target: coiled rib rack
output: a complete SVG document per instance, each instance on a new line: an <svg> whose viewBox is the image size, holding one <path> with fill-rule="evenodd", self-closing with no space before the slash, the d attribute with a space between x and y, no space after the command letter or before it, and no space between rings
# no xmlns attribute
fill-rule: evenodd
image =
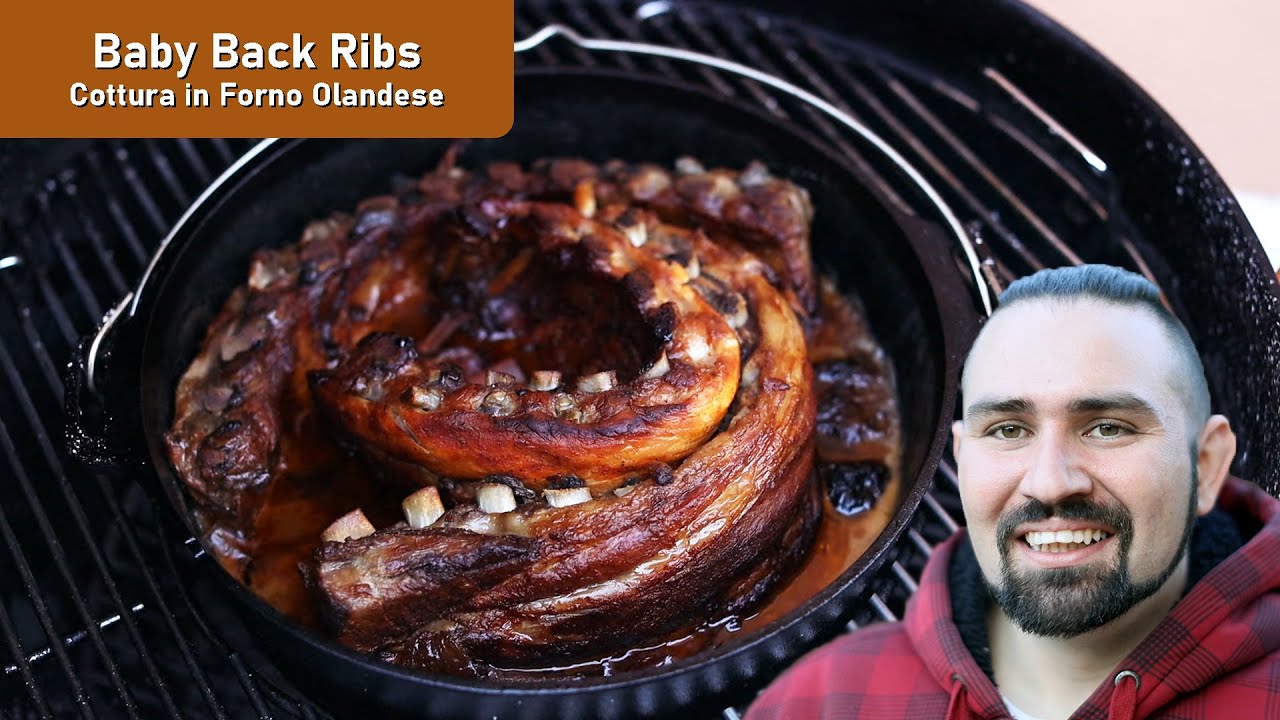
<svg viewBox="0 0 1280 720"><path fill-rule="evenodd" d="M315 477L354 452L376 477L352 480L400 488L405 519L377 529L360 508L331 523L304 571L331 631L354 648L423 667L519 666L601 654L663 636L697 619L748 610L792 572L809 548L823 507L814 456L825 470L889 456L896 443L896 411L883 362L851 304L813 274L808 238L812 211L806 192L754 163L741 171L709 170L684 157L672 172L656 166L557 160L463 171L452 150L438 168L399 193L362 202L354 218L340 215L309 225L300 243L255 255L248 283L232 294L178 388L175 420L168 439L173 463L196 497L210 539L230 569L249 576L264 502L281 475Z"/></svg>

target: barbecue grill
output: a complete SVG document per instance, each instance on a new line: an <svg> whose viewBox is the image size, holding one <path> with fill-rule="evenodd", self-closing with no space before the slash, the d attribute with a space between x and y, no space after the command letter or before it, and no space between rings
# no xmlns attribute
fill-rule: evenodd
<svg viewBox="0 0 1280 720"><path fill-rule="evenodd" d="M1280 298L1260 247L1224 184L1183 133L1130 82L1062 29L1014 2L998 2L980 10L933 2L844 4L653 2L542 0L517 3L517 40L558 24L582 37L659 45L719 57L803 88L887 142L959 221L952 259L975 308L1014 278L1045 266L1102 261L1142 272L1159 284L1201 347L1216 406L1231 418L1241 441L1234 471L1275 491L1280 481L1280 458L1263 453L1280 439L1280 349ZM78 464L69 451L92 452L74 432L64 447L65 405L84 369L64 368L106 313L133 289L161 238L208 184L254 144L248 140L143 140L6 144L0 168L0 449L6 457L0 479L0 717L327 717L325 711L225 631L228 609L206 600L191 562L203 551L156 499L150 467L99 469ZM561 31L517 54L518 71L588 70L681 82L760 108L781 122L802 127L858 168L906 213L936 219L939 207L883 155L866 153L836 115L768 80L680 57L612 51L568 40ZM953 467L945 456L915 518L848 621L849 628L899 617L932 547L956 529L961 517ZM746 687L721 716L735 719L751 697Z"/></svg>

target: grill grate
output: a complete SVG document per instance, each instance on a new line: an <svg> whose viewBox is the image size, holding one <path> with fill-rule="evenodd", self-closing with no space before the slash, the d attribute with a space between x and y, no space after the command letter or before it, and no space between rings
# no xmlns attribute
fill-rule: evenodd
<svg viewBox="0 0 1280 720"><path fill-rule="evenodd" d="M0 266L0 445L0 537L0 715L20 717L318 717L324 714L254 671L211 633L183 587L166 548L182 552L181 543L162 531L159 513L129 473L90 471L68 462L59 444L63 388L60 369L78 342L139 277L155 245L194 196L251 143L238 140L95 141L0 220L0 256L21 258L11 267ZM1113 208L1111 182L1083 153L995 78L974 67L968 75L943 79L920 72L877 49L785 20L730 6L649 2L630 15L616 2L555 1L517 4L516 32L523 38L549 22L566 23L585 35L681 46L745 63L815 91L881 134L923 172L968 225L984 259L983 271L996 286L1039 267L1084 259L1145 269L1137 243ZM870 175L903 207L923 213L923 205L880 159L862 156L834 124L808 106L775 96L755 81L660 58L597 54L559 42L549 42L517 57L519 67L598 67L703 85L813 130ZM956 529L960 512L954 470L945 459L929 496L848 628L898 618L933 547ZM739 718L739 710L725 709L724 718Z"/></svg>

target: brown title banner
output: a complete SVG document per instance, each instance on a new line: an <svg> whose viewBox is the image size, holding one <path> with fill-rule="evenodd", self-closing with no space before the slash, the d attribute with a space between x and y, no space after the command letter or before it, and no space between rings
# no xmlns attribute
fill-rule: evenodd
<svg viewBox="0 0 1280 720"><path fill-rule="evenodd" d="M23 3L7 11L6 38L0 50L0 136L19 137L498 137L510 130L514 115L514 0L341 2L318 1L304 4L223 0L177 4L154 0L123 3L72 2L55 4Z"/></svg>

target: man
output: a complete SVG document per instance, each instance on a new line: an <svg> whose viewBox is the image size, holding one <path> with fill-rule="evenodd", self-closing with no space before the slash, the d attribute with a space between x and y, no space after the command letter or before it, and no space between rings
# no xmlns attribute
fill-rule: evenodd
<svg viewBox="0 0 1280 720"><path fill-rule="evenodd" d="M1245 720L1280 717L1280 502L1250 484L1228 476L1236 441L1225 417L1212 414L1201 362L1184 328L1161 304L1157 288L1139 276L1103 265L1045 270L1010 285L970 351L961 383L963 417L952 428L966 528L934 550L902 623L874 625L815 650L777 680L751 707L746 719L787 718L1164 718Z"/></svg>

